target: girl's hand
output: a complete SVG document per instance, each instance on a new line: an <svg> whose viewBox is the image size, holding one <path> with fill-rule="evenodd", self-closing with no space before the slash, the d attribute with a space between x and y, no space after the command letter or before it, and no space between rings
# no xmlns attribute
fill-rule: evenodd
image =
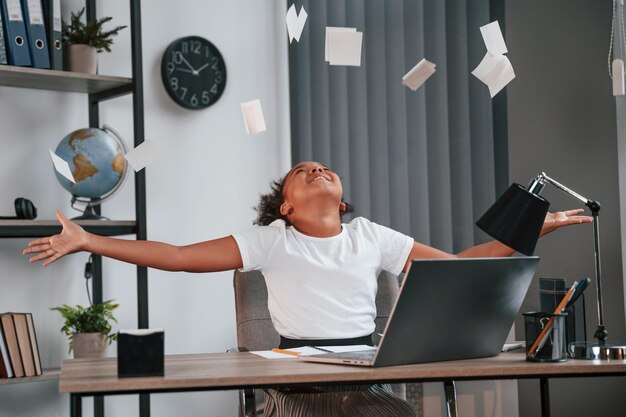
<svg viewBox="0 0 626 417"><path fill-rule="evenodd" d="M28 260L32 263L41 260L46 260L42 263L44 267L66 255L80 251L85 249L89 240L89 235L83 228L67 219L58 209L55 214L62 226L62 230L60 234L42 238L29 242L28 248L23 251L23 254L39 253Z"/></svg>
<svg viewBox="0 0 626 417"><path fill-rule="evenodd" d="M578 214L585 212L584 209L574 209L561 212L547 213L540 235L542 236L551 232L563 226L593 222L591 216L582 216Z"/></svg>

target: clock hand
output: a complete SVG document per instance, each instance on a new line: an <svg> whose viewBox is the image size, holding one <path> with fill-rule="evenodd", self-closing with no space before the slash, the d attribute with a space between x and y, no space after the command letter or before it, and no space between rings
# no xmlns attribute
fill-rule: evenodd
<svg viewBox="0 0 626 417"><path fill-rule="evenodd" d="M205 63L205 64L196 70L196 73L198 73L202 71L204 69L209 66L209 63Z"/></svg>
<svg viewBox="0 0 626 417"><path fill-rule="evenodd" d="M192 74L197 75L198 71L194 69L192 65L186 60L182 54L180 56L183 62L189 67L192 72Z"/></svg>
<svg viewBox="0 0 626 417"><path fill-rule="evenodd" d="M182 71L180 72L185 72L195 74L195 71L194 71L184 68L175 67L175 70Z"/></svg>

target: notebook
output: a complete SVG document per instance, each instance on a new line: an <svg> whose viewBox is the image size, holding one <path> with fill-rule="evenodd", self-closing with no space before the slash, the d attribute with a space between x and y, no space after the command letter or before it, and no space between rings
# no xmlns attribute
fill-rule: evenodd
<svg viewBox="0 0 626 417"><path fill-rule="evenodd" d="M368 366L384 366L455 360L495 356L500 353L532 280L539 261L539 257L508 257L504 258L478 258L422 260L414 260L402 283L399 294L387 323L381 341L375 351L332 353L297 357L305 361Z"/></svg>

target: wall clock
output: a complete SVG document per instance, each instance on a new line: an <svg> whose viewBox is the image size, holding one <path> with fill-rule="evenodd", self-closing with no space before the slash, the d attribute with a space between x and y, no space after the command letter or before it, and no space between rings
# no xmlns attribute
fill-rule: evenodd
<svg viewBox="0 0 626 417"><path fill-rule="evenodd" d="M210 41L198 36L188 36L176 40L169 44L162 57L161 72L164 88L172 99L178 104L186 109L197 110L203 109L213 105L221 96L226 86L226 68L224 60L218 49Z"/></svg>

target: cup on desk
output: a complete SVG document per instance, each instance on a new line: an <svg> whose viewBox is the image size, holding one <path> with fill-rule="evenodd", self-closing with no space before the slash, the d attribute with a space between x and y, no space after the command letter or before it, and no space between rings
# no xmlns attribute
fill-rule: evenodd
<svg viewBox="0 0 626 417"><path fill-rule="evenodd" d="M567 313L528 312L523 314L525 323L525 334L527 361L544 362L563 362L567 360L567 349L565 333L566 325L565 320Z"/></svg>

